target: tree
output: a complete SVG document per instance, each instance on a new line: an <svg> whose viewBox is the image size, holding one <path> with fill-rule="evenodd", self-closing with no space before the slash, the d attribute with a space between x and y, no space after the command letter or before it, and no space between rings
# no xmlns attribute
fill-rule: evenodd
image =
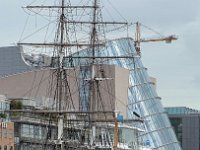
<svg viewBox="0 0 200 150"><path fill-rule="evenodd" d="M11 100L10 104L10 108L11 110L14 109L22 109L22 102L17 100Z"/></svg>

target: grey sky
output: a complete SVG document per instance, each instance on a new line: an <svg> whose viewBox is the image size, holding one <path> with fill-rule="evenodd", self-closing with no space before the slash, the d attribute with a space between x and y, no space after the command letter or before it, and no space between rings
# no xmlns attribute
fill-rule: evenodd
<svg viewBox="0 0 200 150"><path fill-rule="evenodd" d="M144 64L148 69L150 75L157 78L157 85L158 95L162 97L163 104L166 106L186 106L200 109L200 68L199 70L200 61L199 57L200 53L199 37L200 33L200 0L194 0L191 1L187 0L113 0L109 0L120 13L131 22L139 21L164 35L176 34L180 39L171 44L159 43L152 43L142 44L142 59ZM0 46L7 46L18 41L23 29L24 24L27 16L21 8L34 0L1 0L0 9ZM149 37L144 32L143 37ZM105 1L103 5L108 5ZM156 33L154 36L157 37Z"/></svg>

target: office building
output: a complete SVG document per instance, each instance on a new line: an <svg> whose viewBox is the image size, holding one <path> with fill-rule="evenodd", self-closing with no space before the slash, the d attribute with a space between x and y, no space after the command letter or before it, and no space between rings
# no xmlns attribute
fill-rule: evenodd
<svg viewBox="0 0 200 150"><path fill-rule="evenodd" d="M166 107L165 109L167 112L172 125L182 148L182 150L199 150L200 148L200 111L186 107Z"/></svg>

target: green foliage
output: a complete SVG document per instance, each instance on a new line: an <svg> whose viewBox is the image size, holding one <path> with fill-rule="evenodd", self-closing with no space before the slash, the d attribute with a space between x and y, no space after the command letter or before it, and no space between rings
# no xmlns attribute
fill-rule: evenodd
<svg viewBox="0 0 200 150"><path fill-rule="evenodd" d="M0 113L0 118L4 118L4 119L8 116L6 114Z"/></svg>
<svg viewBox="0 0 200 150"><path fill-rule="evenodd" d="M18 100L14 99L15 100L11 100L10 105L10 109L13 110L18 109L22 109L22 102ZM14 111L11 115L11 117L18 117L20 114L21 113L15 112Z"/></svg>
<svg viewBox="0 0 200 150"><path fill-rule="evenodd" d="M10 107L11 111L13 109L22 109L22 102L21 101L13 100L10 102Z"/></svg>

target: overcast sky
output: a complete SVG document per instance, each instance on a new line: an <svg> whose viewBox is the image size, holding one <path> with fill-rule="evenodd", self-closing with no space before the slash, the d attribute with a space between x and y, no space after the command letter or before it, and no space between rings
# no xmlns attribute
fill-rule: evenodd
<svg viewBox="0 0 200 150"><path fill-rule="evenodd" d="M176 34L179 38L178 40L170 44L160 43L142 43L142 60L144 64L148 69L149 75L157 78L157 88L158 94L162 99L164 106L188 106L188 107L200 109L200 58L200 51L199 47L200 39L199 37L200 33L200 0L191 0L193 1L185 0L109 0L120 13L123 17L132 22L138 21L164 35ZM21 8L34 0L1 0L0 9L0 46L8 46L18 41L23 30L23 27L26 21L27 16ZM108 5L105 1L103 5ZM156 33L154 37L157 37Z"/></svg>

